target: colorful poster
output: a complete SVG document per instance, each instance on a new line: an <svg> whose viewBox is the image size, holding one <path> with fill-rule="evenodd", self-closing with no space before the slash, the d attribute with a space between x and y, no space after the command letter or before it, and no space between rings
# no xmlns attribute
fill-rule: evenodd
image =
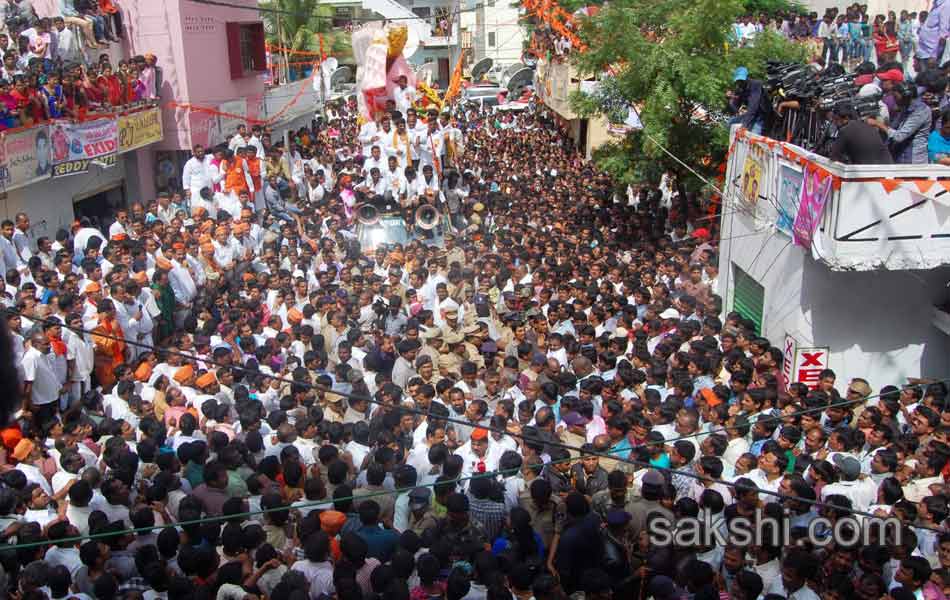
<svg viewBox="0 0 950 600"><path fill-rule="evenodd" d="M152 143L162 140L163 134L161 114L160 109L156 107L142 111L120 116L118 120L118 152L122 153L137 149Z"/></svg>
<svg viewBox="0 0 950 600"><path fill-rule="evenodd" d="M2 157L0 157L0 185L5 190L15 189L50 177L51 171L50 139L47 125L43 125L13 132L4 132L2 140Z"/></svg>
<svg viewBox="0 0 950 600"><path fill-rule="evenodd" d="M793 240L795 245L810 248L812 243L813 237L822 217L824 208L831 195L833 181L831 175L820 171L813 165L809 164L805 168L800 200L793 226Z"/></svg>
<svg viewBox="0 0 950 600"><path fill-rule="evenodd" d="M762 166L760 162L751 156L747 156L744 163L741 187L741 192L742 196L747 203L754 205L757 201L759 196L762 191Z"/></svg>
<svg viewBox="0 0 950 600"><path fill-rule="evenodd" d="M115 164L115 159L118 148L118 121L113 119L101 119L82 123L54 122L50 127L53 161L53 178L88 172L90 162L94 162L102 166L111 166Z"/></svg>
<svg viewBox="0 0 950 600"><path fill-rule="evenodd" d="M803 179L803 173L800 169L781 163L779 189L777 203L777 212L776 225L779 230L791 237L793 233L793 227L799 204Z"/></svg>

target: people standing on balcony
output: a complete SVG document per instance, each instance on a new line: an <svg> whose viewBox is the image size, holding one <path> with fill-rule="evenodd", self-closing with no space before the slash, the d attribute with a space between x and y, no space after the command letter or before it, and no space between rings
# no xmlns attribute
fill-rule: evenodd
<svg viewBox="0 0 950 600"><path fill-rule="evenodd" d="M44 106L46 119L58 119L73 115L66 114L65 99L60 81L60 76L56 73L50 73L46 78L39 90L45 100Z"/></svg>
<svg viewBox="0 0 950 600"><path fill-rule="evenodd" d="M16 101L17 105L18 118L21 126L29 126L41 121L45 118L45 113L43 100L40 95L35 89L31 88L25 75L20 75L15 77L14 82L14 90L11 94Z"/></svg>
<svg viewBox="0 0 950 600"><path fill-rule="evenodd" d="M99 48L93 26L93 20L82 17L76 8L74 0L59 0L59 8L61 16L56 18L63 20L65 24L79 27L82 32L84 41L87 48L94 49Z"/></svg>
<svg viewBox="0 0 950 600"><path fill-rule="evenodd" d="M113 71L112 64L106 63L102 65L102 71L97 80L104 93L104 99L110 106L116 107L122 104L122 83L117 75Z"/></svg>
<svg viewBox="0 0 950 600"><path fill-rule="evenodd" d="M748 68L740 66L734 70L733 76L734 82L734 88L726 93L729 113L737 115L731 120L730 124L738 123L753 133L761 134L768 126L771 119L771 104L768 96L764 92L762 82L754 79L749 79Z"/></svg>
<svg viewBox="0 0 950 600"><path fill-rule="evenodd" d="M934 0L931 10L924 17L922 12L921 23L918 34L917 58L919 62L918 69L923 70L937 67L944 52L947 40L950 35L950 2L946 0Z"/></svg>
<svg viewBox="0 0 950 600"><path fill-rule="evenodd" d="M893 160L887 146L883 141L878 129L874 126L860 120L851 102L842 102L835 106L833 113L833 117L838 130L838 136L832 145L829 157L833 160L849 164L891 164Z"/></svg>

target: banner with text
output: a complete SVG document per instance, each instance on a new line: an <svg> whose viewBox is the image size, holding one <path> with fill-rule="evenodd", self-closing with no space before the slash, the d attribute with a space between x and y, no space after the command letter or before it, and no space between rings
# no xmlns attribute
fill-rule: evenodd
<svg viewBox="0 0 950 600"><path fill-rule="evenodd" d="M0 186L4 190L15 189L50 177L51 167L50 143L48 130L47 126L39 126L17 131L8 131L3 133L2 142L2 157L0 157Z"/></svg>
<svg viewBox="0 0 950 600"><path fill-rule="evenodd" d="M94 163L104 167L113 166L116 162L116 156L118 149L118 121L111 119L101 119L94 121L79 123L57 122L50 126L53 160L53 178L88 172L90 163Z"/></svg>
<svg viewBox="0 0 950 600"><path fill-rule="evenodd" d="M134 150L162 140L163 136L161 113L158 107L142 111L120 116L118 120L118 152L122 153Z"/></svg>

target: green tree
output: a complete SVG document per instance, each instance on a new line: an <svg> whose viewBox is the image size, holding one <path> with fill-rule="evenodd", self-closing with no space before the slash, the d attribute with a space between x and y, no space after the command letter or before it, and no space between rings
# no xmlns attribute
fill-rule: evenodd
<svg viewBox="0 0 950 600"><path fill-rule="evenodd" d="M600 76L601 84L596 95L575 93L572 99L575 110L585 116L602 115L615 121L622 120L629 106L637 107L644 130L631 133L622 142L608 145L597 153L598 163L622 181L655 180L655 175L667 167L681 173L687 171L671 154L706 176L711 176L727 151L728 133L725 125L706 116L724 108L726 91L732 84L732 71L736 66L746 65L754 75L764 72L765 58L784 60L803 58L804 51L789 41L764 33L752 49L736 49L729 45L733 22L745 10L743 0L616 0L603 7L595 17L583 20L581 36L588 46L587 52L574 54L572 59L583 76ZM702 185L697 179L690 179L690 186Z"/></svg>
<svg viewBox="0 0 950 600"><path fill-rule="evenodd" d="M331 5L321 4L320 0L262 0L259 4L268 42L273 45L298 51L320 51L319 36L323 35L325 52L338 58L343 63L346 59L352 60L352 51L349 34L344 31L335 30L332 21L335 11ZM295 58L291 56L289 61L296 62L303 60L299 57Z"/></svg>

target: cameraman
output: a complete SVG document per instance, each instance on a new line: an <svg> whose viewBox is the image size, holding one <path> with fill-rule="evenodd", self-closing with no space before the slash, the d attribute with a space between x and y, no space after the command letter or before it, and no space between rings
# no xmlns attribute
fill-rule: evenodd
<svg viewBox="0 0 950 600"><path fill-rule="evenodd" d="M737 116L730 121L730 126L737 123L754 133L762 135L770 123L771 117L771 104L760 80L749 79L748 69L744 67L737 67L733 73L734 81L734 89L727 92L728 112ZM741 112L742 107L746 108L745 112Z"/></svg>
<svg viewBox="0 0 950 600"><path fill-rule="evenodd" d="M398 295L392 294L388 300L388 308L382 300L374 303L373 308L378 317L376 326L384 331L387 336L403 335L407 324L408 318L402 310L402 300Z"/></svg>
<svg viewBox="0 0 950 600"><path fill-rule="evenodd" d="M833 117L835 124L838 128L838 136L831 147L829 158L836 161L848 164L892 164L893 160L890 153L876 127L859 119L853 105L849 100L837 103L833 110Z"/></svg>
<svg viewBox="0 0 950 600"><path fill-rule="evenodd" d="M904 82L893 89L893 96L898 110L891 113L891 127L869 118L866 122L884 132L890 147L894 162L900 164L926 164L928 160L927 146L932 122L932 110L918 98L916 84Z"/></svg>

